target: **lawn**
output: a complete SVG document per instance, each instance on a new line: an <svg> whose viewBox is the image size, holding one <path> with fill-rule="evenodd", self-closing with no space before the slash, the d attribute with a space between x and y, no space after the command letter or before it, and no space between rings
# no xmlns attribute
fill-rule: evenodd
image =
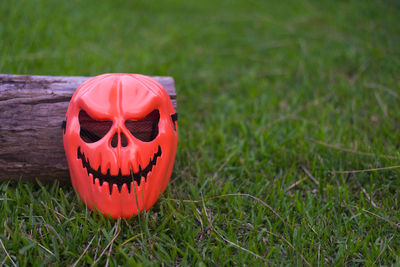
<svg viewBox="0 0 400 267"><path fill-rule="evenodd" d="M149 212L128 220L112 220L90 211L80 201L70 184L9 182L0 184L0 264L24 266L39 265L126 265L141 262L145 264L164 263L168 265L299 265L303 266L380 265L400 265L400 22L400 5L398 1L311 1L84 1L8 0L0 2L0 73L55 75L96 75L109 72L121 72L174 76L177 88L180 137L174 171L166 192Z"/></svg>

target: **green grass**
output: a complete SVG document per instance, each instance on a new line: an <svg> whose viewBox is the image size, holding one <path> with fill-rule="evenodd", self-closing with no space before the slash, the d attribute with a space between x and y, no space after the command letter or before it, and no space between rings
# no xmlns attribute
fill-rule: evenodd
<svg viewBox="0 0 400 267"><path fill-rule="evenodd" d="M400 6L397 1L197 1L74 1L0 1L0 73L66 75L95 75L108 72L125 72L174 76L177 85L180 134L174 172L166 193L148 213L129 220L110 220L87 210L69 185L30 183L4 183L0 185L0 264L12 265L11 260L20 266L66 264L88 265L93 264L113 266L140 262L173 265L295 265L400 265L400 169L368 170L400 165ZM340 173L349 170L365 170L360 172Z"/></svg>

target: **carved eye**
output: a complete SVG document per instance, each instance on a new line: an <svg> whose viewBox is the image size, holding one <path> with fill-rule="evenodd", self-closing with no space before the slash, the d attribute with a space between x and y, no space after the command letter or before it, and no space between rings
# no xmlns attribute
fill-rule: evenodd
<svg viewBox="0 0 400 267"><path fill-rule="evenodd" d="M132 120L126 120L125 125L127 129L131 132L134 137L140 140L145 142L149 142L153 140L157 137L159 131L158 130L158 125L160 117L160 112L156 109L150 113L145 117L139 120L134 121Z"/></svg>
<svg viewBox="0 0 400 267"><path fill-rule="evenodd" d="M81 110L79 114L80 132L80 136L83 141L87 143L93 143L99 140L104 137L111 128L113 123L111 122L113 121L99 121L92 118L83 110Z"/></svg>

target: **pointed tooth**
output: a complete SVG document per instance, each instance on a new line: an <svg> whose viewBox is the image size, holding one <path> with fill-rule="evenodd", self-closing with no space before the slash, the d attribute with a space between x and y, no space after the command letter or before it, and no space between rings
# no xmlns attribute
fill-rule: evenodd
<svg viewBox="0 0 400 267"><path fill-rule="evenodd" d="M150 170L147 174L145 178L145 182L147 183L147 177L150 175L152 171Z"/></svg>
<svg viewBox="0 0 400 267"><path fill-rule="evenodd" d="M101 188L99 183L99 179L97 178L95 178L95 183L94 188L95 186L95 191L96 193L100 193L101 192Z"/></svg>
<svg viewBox="0 0 400 267"><path fill-rule="evenodd" d="M135 183L135 181L132 181L131 184L131 193L134 193Z"/></svg>
<svg viewBox="0 0 400 267"><path fill-rule="evenodd" d="M137 171L138 167L137 162L129 161L128 166L129 169L133 171L131 172L133 172Z"/></svg>
<svg viewBox="0 0 400 267"><path fill-rule="evenodd" d="M128 201L129 195L129 191L128 187L129 187L130 187L130 183L129 186L127 185L129 184L124 183L121 188L120 196L121 198L121 202L122 200L121 204L126 203L127 199ZM123 210L126 210L130 208L124 206L124 208L120 211L123 212Z"/></svg>

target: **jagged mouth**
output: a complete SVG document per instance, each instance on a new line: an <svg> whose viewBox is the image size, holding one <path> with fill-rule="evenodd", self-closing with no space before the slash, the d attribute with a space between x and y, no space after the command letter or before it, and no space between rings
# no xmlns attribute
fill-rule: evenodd
<svg viewBox="0 0 400 267"><path fill-rule="evenodd" d="M148 174L153 168L157 163L157 159L161 156L162 152L160 146L158 146L158 150L153 156L150 160L147 166L143 170L139 163L139 169L136 173L130 168L130 175L121 175L121 168L119 168L118 175L114 176L110 174L110 169L107 169L107 174L102 174L100 165L97 171L90 166L90 162L88 158L86 158L84 152L82 152L79 146L77 152L77 157L81 160L83 168L86 169L88 175L90 178L89 174L92 174L93 180L94 185L97 178L101 187L104 182L107 182L109 187L110 195L112 194L113 184L117 185L119 193L121 193L121 189L125 183L129 193L131 193L131 184L133 181L133 187L135 181L139 187L143 176L146 183Z"/></svg>

